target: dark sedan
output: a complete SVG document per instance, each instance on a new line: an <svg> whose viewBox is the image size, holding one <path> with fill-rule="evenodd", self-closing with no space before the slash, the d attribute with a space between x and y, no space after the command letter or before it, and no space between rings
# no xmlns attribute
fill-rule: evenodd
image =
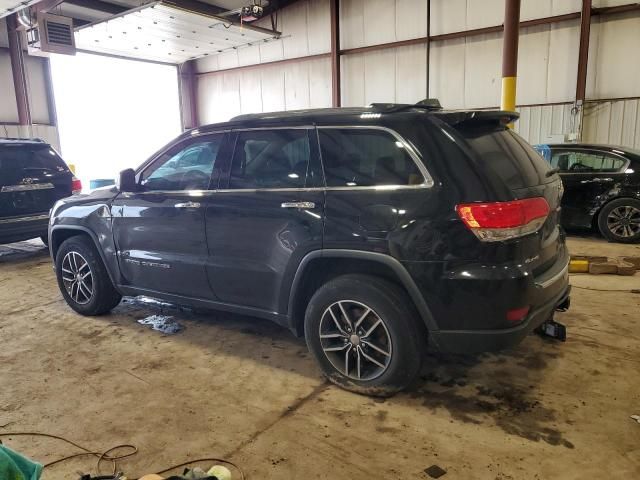
<svg viewBox="0 0 640 480"><path fill-rule="evenodd" d="M563 182L565 190L562 202L561 224L566 228L584 228L593 229L597 227L604 237L611 241L627 243L640 242L640 151L617 146L590 144L554 144L536 146L537 150L558 170Z"/></svg>

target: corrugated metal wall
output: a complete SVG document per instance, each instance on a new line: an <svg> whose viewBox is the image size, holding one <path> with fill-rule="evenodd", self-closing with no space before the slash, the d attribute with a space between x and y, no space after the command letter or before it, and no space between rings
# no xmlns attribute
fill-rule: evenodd
<svg viewBox="0 0 640 480"><path fill-rule="evenodd" d="M429 70L429 96L438 98L446 108L496 108L500 101L502 34L497 33L432 43L428 69L426 43L341 56L342 105L347 106L366 105L373 102L415 102L427 97L427 74ZM578 19L521 29L517 102L522 116L516 128L531 143L555 140L577 131L579 126L572 109L575 92L580 28ZM595 104L592 100L622 97L640 97L640 63L635 52L620 46L640 45L640 17L635 12L592 19L587 94L588 99L583 122L583 141L615 140L627 146L637 145L637 101L614 102L606 101ZM321 59L203 75L199 79L200 119L202 123L224 120L238 113L325 106L331 105L331 75L329 59ZM307 0L299 2L281 12L279 27L286 37L281 41L247 48L197 61L200 72L213 71L330 52L328 0ZM427 0L341 0L341 49L350 49L427 36ZM432 0L431 34L436 35L498 25L503 22L504 0ZM581 0L522 0L521 19L527 20L581 11ZM593 0L594 8L627 4L629 0Z"/></svg>

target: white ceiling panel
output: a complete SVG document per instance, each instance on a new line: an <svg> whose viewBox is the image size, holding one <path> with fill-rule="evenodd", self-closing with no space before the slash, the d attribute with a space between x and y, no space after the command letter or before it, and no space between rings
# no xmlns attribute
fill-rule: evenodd
<svg viewBox="0 0 640 480"><path fill-rule="evenodd" d="M154 2L94 24L76 29L75 40L78 49L127 57L178 64L189 60L269 42L278 38L279 34L245 25L230 24L226 19L202 15L174 7L160 2Z"/></svg>
<svg viewBox="0 0 640 480"><path fill-rule="evenodd" d="M24 1L10 0L0 0L0 19L23 8L32 4L37 3L38 0L33 0L29 1L23 0Z"/></svg>

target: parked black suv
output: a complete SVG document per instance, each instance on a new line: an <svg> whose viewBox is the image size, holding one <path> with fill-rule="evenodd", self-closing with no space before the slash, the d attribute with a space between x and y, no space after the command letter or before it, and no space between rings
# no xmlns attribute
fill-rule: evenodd
<svg viewBox="0 0 640 480"><path fill-rule="evenodd" d="M46 244L49 212L55 201L81 191L81 185L55 150L48 144L40 140L14 139L0 138L0 244L25 240L40 237Z"/></svg>
<svg viewBox="0 0 640 480"><path fill-rule="evenodd" d="M562 215L561 222L566 228L597 229L610 241L625 243L640 243L640 151L618 146L591 144L553 144L534 146L558 171L564 184L565 192L562 203Z"/></svg>
<svg viewBox="0 0 640 480"><path fill-rule="evenodd" d="M303 336L325 374L336 384L364 393L385 394L404 388L417 374L427 342L435 349L454 353L490 350L513 345L569 303L568 260L564 234L558 226L561 180L530 146L505 126L518 116L507 112L443 112L420 105L375 105L368 107L246 115L184 133L137 169L121 172L119 186L59 202L54 208L49 234L60 290L72 309L86 315L104 314L118 304L122 295L146 295L182 304L220 309L270 319Z"/></svg>

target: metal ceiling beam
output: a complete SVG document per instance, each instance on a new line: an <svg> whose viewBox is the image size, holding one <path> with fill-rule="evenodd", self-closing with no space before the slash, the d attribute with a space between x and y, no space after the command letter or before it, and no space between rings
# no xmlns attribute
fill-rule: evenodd
<svg viewBox="0 0 640 480"><path fill-rule="evenodd" d="M117 15L124 12L130 8L119 5L100 0L64 0L64 3L80 7L105 13L112 15Z"/></svg>

